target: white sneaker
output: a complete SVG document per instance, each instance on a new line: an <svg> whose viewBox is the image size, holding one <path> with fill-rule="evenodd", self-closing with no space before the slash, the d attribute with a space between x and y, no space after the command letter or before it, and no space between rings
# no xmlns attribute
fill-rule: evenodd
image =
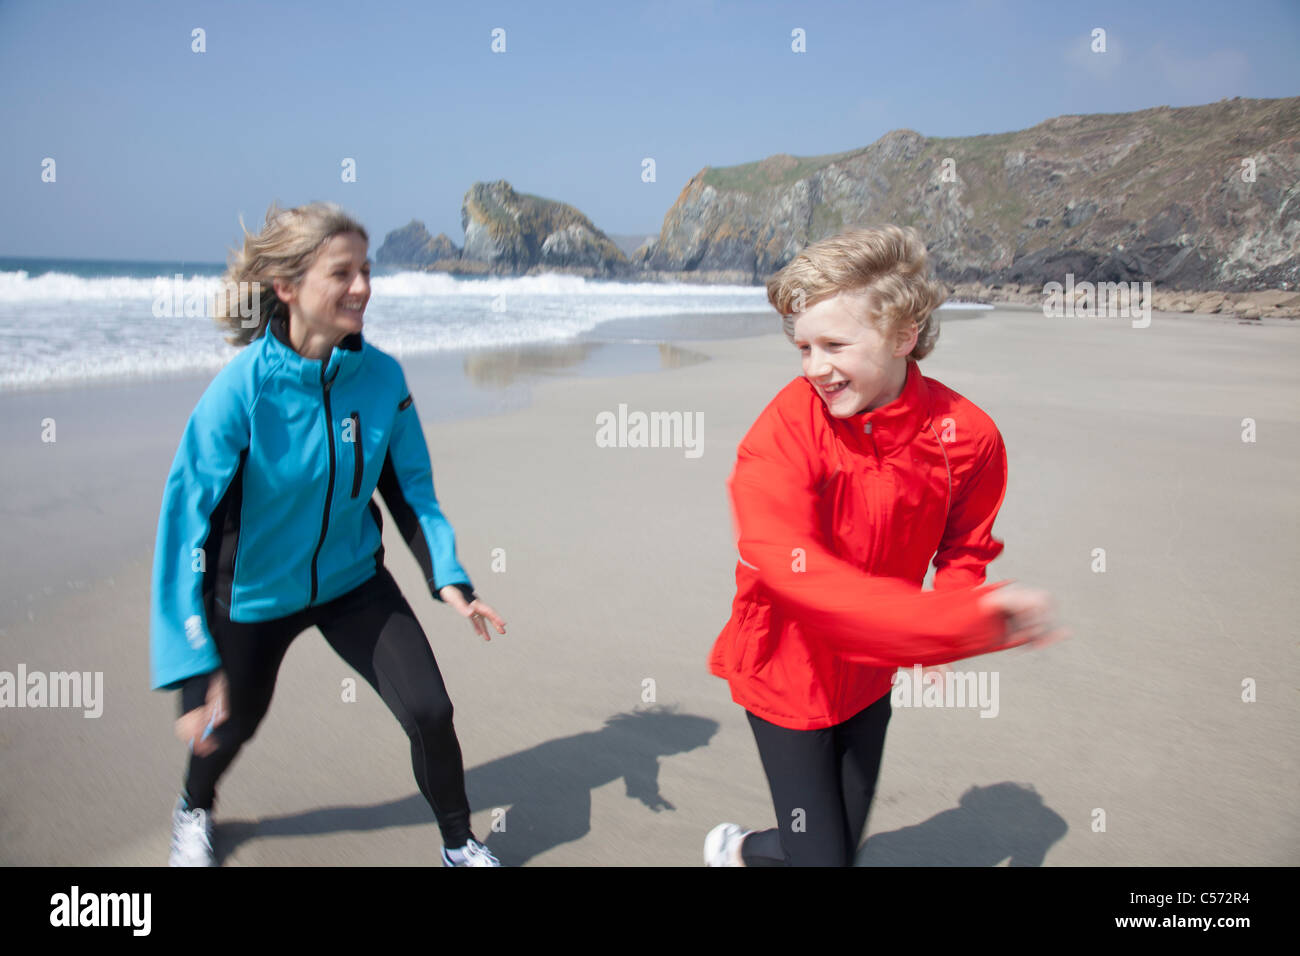
<svg viewBox="0 0 1300 956"><path fill-rule="evenodd" d="M445 845L442 850L442 859L444 867L501 867L500 861L491 853L488 848L471 837L465 846L454 851L449 852ZM457 856L451 856L452 852Z"/></svg>
<svg viewBox="0 0 1300 956"><path fill-rule="evenodd" d="M732 823L723 823L712 829L706 837L704 844L704 865L717 867L728 866L737 867L745 865L740 852L743 840L752 832Z"/></svg>
<svg viewBox="0 0 1300 956"><path fill-rule="evenodd" d="M185 810L183 800L178 800L173 816L173 827L169 865L173 867L211 867L216 866L212 845L212 824L208 812L203 809Z"/></svg>

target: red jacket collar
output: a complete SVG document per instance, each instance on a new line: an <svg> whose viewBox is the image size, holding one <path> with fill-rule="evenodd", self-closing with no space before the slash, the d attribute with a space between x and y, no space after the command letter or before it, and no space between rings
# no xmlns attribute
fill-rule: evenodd
<svg viewBox="0 0 1300 956"><path fill-rule="evenodd" d="M909 444L930 421L931 409L928 391L918 364L908 359L906 377L902 391L895 400L876 409L841 419L830 416L819 396L815 396L825 418L836 430L849 436L854 443L872 447L878 454L887 455ZM816 394L812 384L807 385Z"/></svg>

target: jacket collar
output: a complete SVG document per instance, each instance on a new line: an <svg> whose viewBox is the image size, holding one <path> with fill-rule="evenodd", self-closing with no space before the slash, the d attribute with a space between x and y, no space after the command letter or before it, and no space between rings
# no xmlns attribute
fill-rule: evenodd
<svg viewBox="0 0 1300 956"><path fill-rule="evenodd" d="M842 419L833 418L822 403L822 411L833 426L851 436L854 442L873 449L877 455L888 455L909 444L930 421L931 413L929 394L919 367L915 361L907 360L907 377L900 395L893 401L883 406Z"/></svg>
<svg viewBox="0 0 1300 956"><path fill-rule="evenodd" d="M281 313L270 318L265 336L267 349L281 357L288 374L305 384L320 387L322 383L322 366L324 366L324 376L332 385L351 377L361 365L364 353L364 341L361 333L354 333L344 338L333 350L327 362L319 359L308 359L299 354L290 343L287 318Z"/></svg>

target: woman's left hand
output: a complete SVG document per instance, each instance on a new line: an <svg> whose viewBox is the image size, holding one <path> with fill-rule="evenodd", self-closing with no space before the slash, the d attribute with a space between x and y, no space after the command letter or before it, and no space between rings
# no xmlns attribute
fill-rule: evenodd
<svg viewBox="0 0 1300 956"><path fill-rule="evenodd" d="M505 623L494 610L480 599L468 604L457 587L448 585L438 592L444 602L456 609L462 616L469 618L476 632L486 641L490 641L490 635L484 619L492 622L499 634L506 634Z"/></svg>

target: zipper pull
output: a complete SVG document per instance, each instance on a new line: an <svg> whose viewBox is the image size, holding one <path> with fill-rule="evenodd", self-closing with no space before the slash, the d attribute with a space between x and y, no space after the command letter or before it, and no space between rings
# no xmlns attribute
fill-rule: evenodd
<svg viewBox="0 0 1300 956"><path fill-rule="evenodd" d="M876 444L874 432L873 433L872 423L869 421L864 423L863 430L871 446L874 455L878 464L880 461L880 456L878 447Z"/></svg>

